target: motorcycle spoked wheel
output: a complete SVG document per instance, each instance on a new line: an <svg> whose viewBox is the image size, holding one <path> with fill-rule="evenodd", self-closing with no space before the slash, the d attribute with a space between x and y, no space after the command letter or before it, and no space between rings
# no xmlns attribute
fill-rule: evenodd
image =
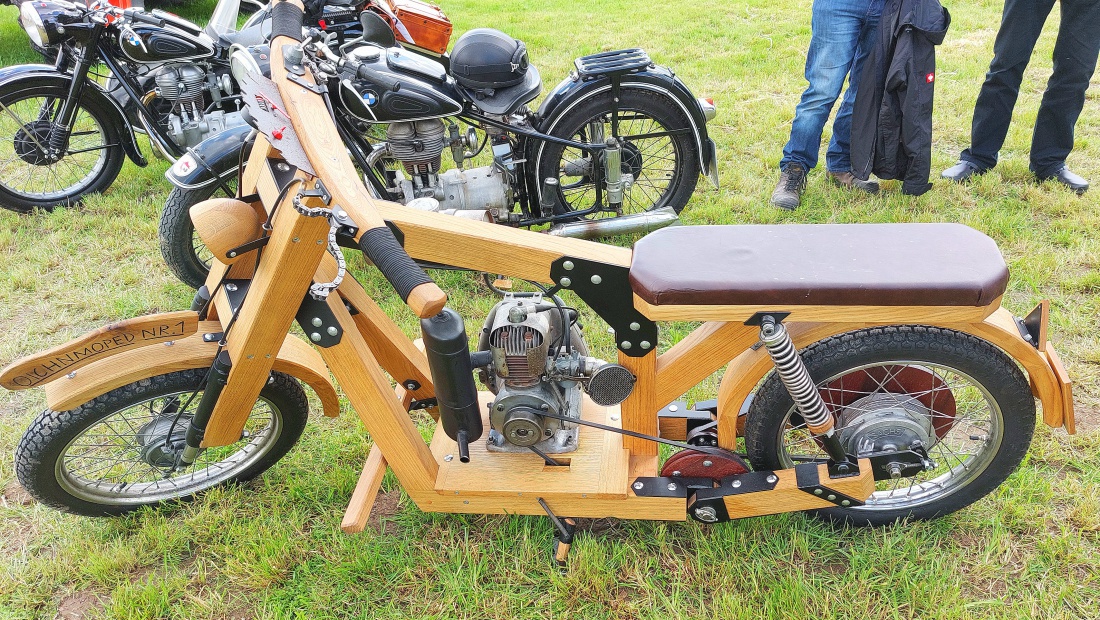
<svg viewBox="0 0 1100 620"><path fill-rule="evenodd" d="M923 326L900 326L859 330L820 341L802 351L802 359L826 401L828 391L842 385L861 386L848 411L833 410L835 420L847 419L854 432L860 419L886 409L906 410L904 423L921 422L931 429L927 450L936 468L913 476L876 482L876 490L862 507L817 510L816 515L829 520L860 525L887 525L903 519L930 519L957 511L980 499L1004 482L1022 461L1030 443L1035 424L1035 405L1028 381L1013 361L990 343L960 332ZM750 406L745 431L747 453L755 469L787 469L801 462L827 459L826 453L805 427L779 377L774 372L763 382ZM926 410L916 404L924 392L901 394L890 378L882 378L882 368L894 374L910 368L935 375L935 393L948 388L954 400L954 418L941 437L934 408ZM844 437L844 424L838 423L836 431ZM873 382L862 381L864 376L879 377ZM844 446L849 453L856 453L855 445Z"/></svg>
<svg viewBox="0 0 1100 620"><path fill-rule="evenodd" d="M0 206L23 214L36 209L50 210L55 207L76 205L85 194L102 192L115 180L124 162L121 131L114 111L95 99L87 96L82 97L74 117L72 133L64 156L55 160L46 155L43 150L54 127L52 120L67 94L62 88L24 88L0 93L0 169Z"/></svg>
<svg viewBox="0 0 1100 620"><path fill-rule="evenodd" d="M203 201L225 192L221 184L213 183L203 187L192 189L173 188L167 199L160 219L158 235L161 253L170 270L178 279L192 288L197 289L204 285L208 274L213 255L197 235L189 213L191 207ZM228 181L229 188L235 191L237 178Z"/></svg>
<svg viewBox="0 0 1100 620"><path fill-rule="evenodd" d="M623 198L622 214L632 214L669 206L679 213L685 207L695 188L700 174L698 149L692 133L690 120L675 102L657 92L625 86L620 91L618 135L625 137L685 129L682 133L626 141L622 153L622 172L634 175L634 183ZM545 178L558 179L560 188L557 212L561 214L589 209L596 203L597 196L606 207L606 191L597 187L591 172L593 166L602 166L602 159L575 148L552 143L544 143L536 168L540 185ZM609 91L586 99L542 129L554 136L587 143L602 142L612 135L611 114L612 97ZM585 220L617 215L609 210L586 214Z"/></svg>
<svg viewBox="0 0 1100 620"><path fill-rule="evenodd" d="M170 473L150 463L150 455L168 436L177 441L183 437L190 413L198 404L208 368L199 368L158 375L119 387L71 410L62 412L47 410L37 417L23 436L16 450L15 470L20 484L39 502L64 511L89 516L107 516L123 514L145 506L190 499L209 488L252 479L276 463L296 443L304 429L308 415L307 397L297 380L279 372L272 373L245 425L246 436L233 445L205 450L190 467ZM179 414L180 420L173 428L171 421Z"/></svg>

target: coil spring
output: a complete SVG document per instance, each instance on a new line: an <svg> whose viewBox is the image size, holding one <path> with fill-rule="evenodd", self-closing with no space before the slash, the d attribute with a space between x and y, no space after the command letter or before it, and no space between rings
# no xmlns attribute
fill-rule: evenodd
<svg viewBox="0 0 1100 620"><path fill-rule="evenodd" d="M765 317L761 324L760 337L776 368L776 371L810 430L817 434L830 432L834 426L832 416L820 394L785 327L781 324L776 323L769 317Z"/></svg>

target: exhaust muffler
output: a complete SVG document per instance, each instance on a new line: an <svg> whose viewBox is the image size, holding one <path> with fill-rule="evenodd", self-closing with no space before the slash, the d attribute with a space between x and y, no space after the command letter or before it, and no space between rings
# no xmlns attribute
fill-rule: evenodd
<svg viewBox="0 0 1100 620"><path fill-rule="evenodd" d="M639 233L647 233L677 223L680 219L672 206L666 206L654 210L636 214L592 220L585 220L554 225L548 231L550 235L586 239L594 239L608 236Z"/></svg>

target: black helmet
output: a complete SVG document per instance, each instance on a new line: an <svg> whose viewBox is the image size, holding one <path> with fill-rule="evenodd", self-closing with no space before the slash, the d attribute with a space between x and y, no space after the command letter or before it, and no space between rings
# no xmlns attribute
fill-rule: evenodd
<svg viewBox="0 0 1100 620"><path fill-rule="evenodd" d="M467 32L458 39L453 48L450 57L450 71L459 84L471 89L502 89L517 85L524 81L528 71L529 63L524 43L497 30L488 28L479 28Z"/></svg>

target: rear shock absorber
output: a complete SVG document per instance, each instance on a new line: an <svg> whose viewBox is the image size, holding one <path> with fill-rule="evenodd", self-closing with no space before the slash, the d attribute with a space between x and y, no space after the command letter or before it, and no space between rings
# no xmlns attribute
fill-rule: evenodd
<svg viewBox="0 0 1100 620"><path fill-rule="evenodd" d="M606 139L606 147L604 151L605 163L605 173L608 205L616 210L620 210L623 201L625 184L622 178L621 162L622 158L622 147L618 140L612 136Z"/></svg>
<svg viewBox="0 0 1100 620"><path fill-rule="evenodd" d="M827 407L785 327L769 314L761 319L760 338L773 362L778 374L810 431L820 440L831 460L830 469L841 475L851 475L855 461L849 458L835 433L833 416Z"/></svg>

